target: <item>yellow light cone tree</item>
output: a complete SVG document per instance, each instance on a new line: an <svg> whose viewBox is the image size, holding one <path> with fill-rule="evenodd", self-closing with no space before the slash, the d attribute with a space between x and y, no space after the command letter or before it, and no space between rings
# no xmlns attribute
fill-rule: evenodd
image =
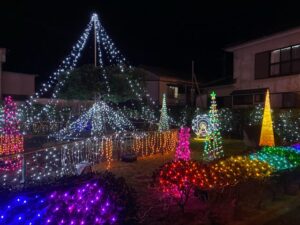
<svg viewBox="0 0 300 225"><path fill-rule="evenodd" d="M273 129L273 125L271 113L270 101L269 90L267 90L265 101L263 117L261 131L260 137L259 146L275 146L274 133Z"/></svg>

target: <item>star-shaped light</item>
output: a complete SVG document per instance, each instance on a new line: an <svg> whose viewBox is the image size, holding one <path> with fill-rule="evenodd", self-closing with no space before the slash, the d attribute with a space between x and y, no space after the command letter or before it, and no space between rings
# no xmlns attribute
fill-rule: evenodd
<svg viewBox="0 0 300 225"><path fill-rule="evenodd" d="M214 91L211 93L211 97L214 98L216 97L216 93Z"/></svg>

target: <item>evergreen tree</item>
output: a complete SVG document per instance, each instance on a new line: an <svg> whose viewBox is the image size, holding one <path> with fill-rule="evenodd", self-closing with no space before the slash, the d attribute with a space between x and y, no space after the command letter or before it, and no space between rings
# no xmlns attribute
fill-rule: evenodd
<svg viewBox="0 0 300 225"><path fill-rule="evenodd" d="M215 92L212 92L210 96L211 96L211 104L209 112L209 117L211 125L211 129L207 136L206 135L204 150L203 159L209 161L214 160L223 157L224 155L222 143L222 136L221 138L219 119L216 101L216 96Z"/></svg>
<svg viewBox="0 0 300 225"><path fill-rule="evenodd" d="M166 98L165 94L163 94L163 100L162 105L160 118L158 130L161 131L159 132L169 130L169 118L167 113Z"/></svg>

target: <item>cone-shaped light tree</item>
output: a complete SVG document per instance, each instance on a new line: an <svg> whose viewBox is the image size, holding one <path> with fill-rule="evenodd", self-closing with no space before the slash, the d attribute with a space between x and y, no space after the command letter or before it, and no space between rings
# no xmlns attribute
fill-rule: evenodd
<svg viewBox="0 0 300 225"><path fill-rule="evenodd" d="M13 100L11 96L9 96L5 98L4 105L4 125L2 129L2 133L6 135L18 135L20 134L19 129L19 121L17 117L17 108L16 104Z"/></svg>
<svg viewBox="0 0 300 225"><path fill-rule="evenodd" d="M20 155L12 155L22 152L24 150L23 145L24 140L19 130L19 120L17 116L17 107L11 96L5 97L4 105L3 120L3 124L1 129L0 142L0 156L11 155L9 158L0 158L0 171L8 171L20 169L22 160Z"/></svg>
<svg viewBox="0 0 300 225"><path fill-rule="evenodd" d="M273 129L273 125L271 113L270 100L269 91L268 89L266 93L265 102L263 116L261 131L260 137L259 146L275 146L274 133Z"/></svg>
<svg viewBox="0 0 300 225"><path fill-rule="evenodd" d="M211 104L209 112L209 116L211 127L210 131L207 135L205 141L204 151L203 158L204 160L209 161L217 159L223 157L224 155L222 143L222 139L220 131L219 117L217 108L216 97L216 93L212 92L210 96L211 96Z"/></svg>
<svg viewBox="0 0 300 225"><path fill-rule="evenodd" d="M189 143L190 135L190 128L184 127L183 126L180 130L179 135L179 141L176 149L175 158L177 160L190 160L190 141Z"/></svg>
<svg viewBox="0 0 300 225"><path fill-rule="evenodd" d="M163 131L169 130L169 118L167 113L166 98L165 94L163 94L163 98L161 111L159 125L158 129L160 132Z"/></svg>

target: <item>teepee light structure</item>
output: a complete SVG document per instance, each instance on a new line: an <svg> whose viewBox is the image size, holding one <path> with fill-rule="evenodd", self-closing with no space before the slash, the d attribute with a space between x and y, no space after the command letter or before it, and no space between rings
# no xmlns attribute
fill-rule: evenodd
<svg viewBox="0 0 300 225"><path fill-rule="evenodd" d="M269 94L269 90L268 89L266 93L265 102L263 116L261 131L260 137L259 146L275 146L274 133L273 129L273 125L271 113L270 98Z"/></svg>

